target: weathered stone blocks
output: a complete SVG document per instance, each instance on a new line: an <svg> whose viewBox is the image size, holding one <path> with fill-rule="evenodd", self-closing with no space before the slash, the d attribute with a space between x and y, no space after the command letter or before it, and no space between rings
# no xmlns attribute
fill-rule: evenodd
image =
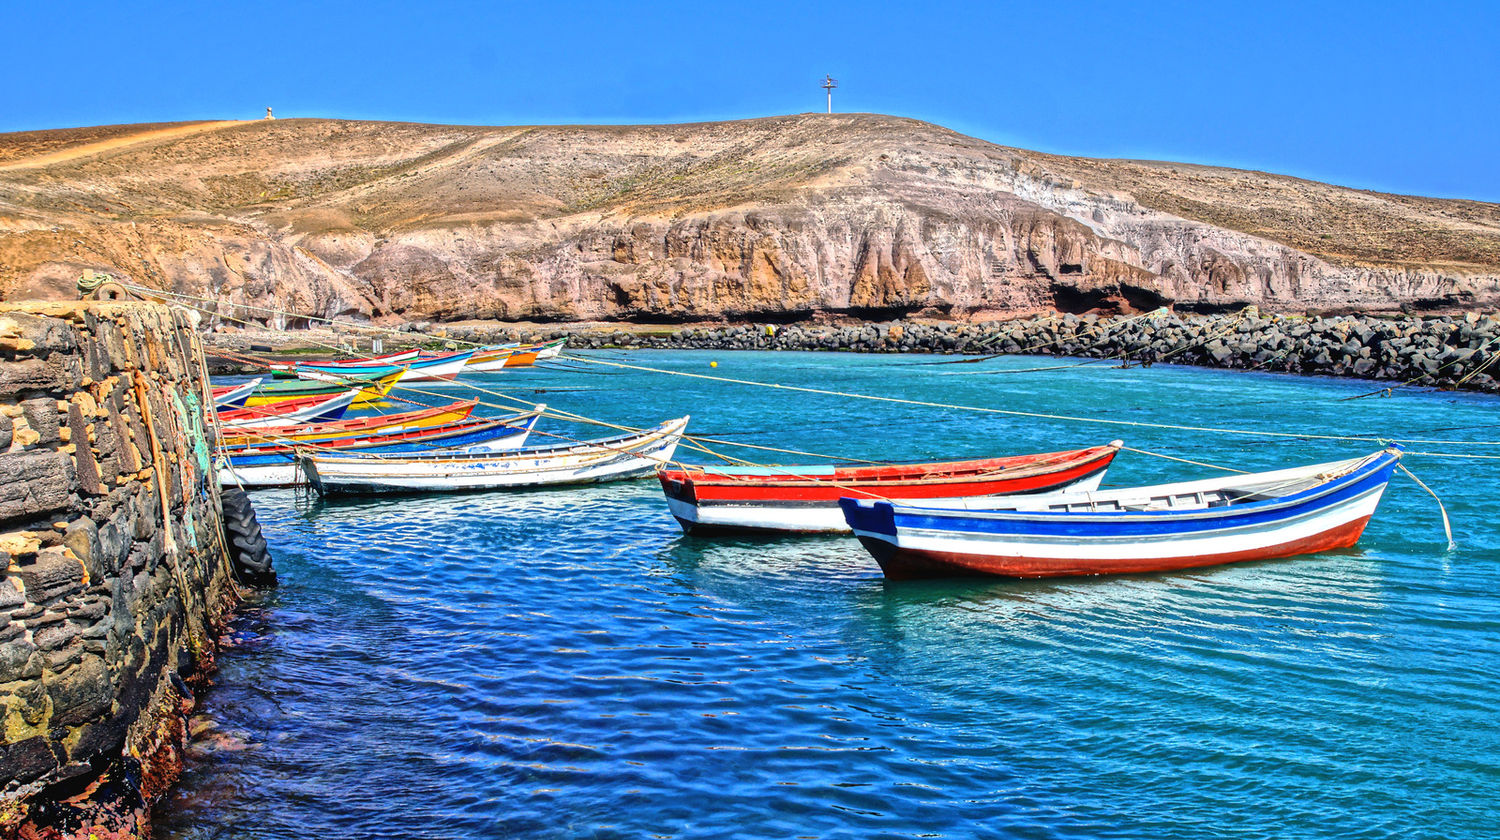
<svg viewBox="0 0 1500 840"><path fill-rule="evenodd" d="M183 318L162 307L134 304L22 305L26 311L0 310L0 528L0 786L0 838L15 833L36 797L48 797L49 786L73 785L103 769L118 783L96 788L130 794L113 803L136 815L129 825L145 826L143 807L176 773L182 701L199 662L212 662L213 629L236 599L227 561L217 541L219 514L214 476L186 451L211 442L190 440L205 424L182 409L181 394L194 394L187 406L209 403L195 338ZM153 778L118 766L124 755L139 755ZM151 448L152 437L163 443L159 454Z"/></svg>
<svg viewBox="0 0 1500 840"><path fill-rule="evenodd" d="M0 528L10 522L33 519L68 509L73 503L73 467L70 458L65 454L50 450L16 451L0 454L0 474L7 478L0 486Z"/></svg>

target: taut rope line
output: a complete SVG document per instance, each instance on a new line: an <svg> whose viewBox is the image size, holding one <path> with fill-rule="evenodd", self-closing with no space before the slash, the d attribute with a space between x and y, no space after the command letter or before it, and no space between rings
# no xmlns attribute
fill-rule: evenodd
<svg viewBox="0 0 1500 840"><path fill-rule="evenodd" d="M1133 427L1308 440L1329 440L1384 444L1393 438L1295 433L1196 426L1085 417L1039 412L1032 412L901 398L764 382L680 371L675 371L594 359L578 356L566 356L571 360L594 364L715 381L830 396L861 399L883 402L1039 419ZM1500 441L1472 441L1445 439L1393 439L1412 443L1484 446L1500 446Z"/></svg>
<svg viewBox="0 0 1500 840"><path fill-rule="evenodd" d="M714 381L838 397L1029 418L1140 428L1149 428L1300 440L1327 440L1383 444L1392 439L1377 437L1265 431L1155 423L1022 411L917 400L771 383L656 368L571 355L561 357L574 362ZM841 460L860 460L835 456L747 444L735 441L683 436L724 445ZM304 318L352 328L405 336L418 335L435 340L450 340L422 333L408 333L381 327L343 323L317 316L297 315ZM1394 439L1407 443L1500 447L1500 441L1473 441L1450 439ZM635 432L644 430L549 410L557 418ZM220 302L200 297L124 284L148 293L212 303L217 307ZM466 387L519 404L527 402L463 382ZM190 304L181 304L225 319L249 325L248 321ZM284 315L296 314L247 304L229 305ZM1491 457L1450 453L1419 453L1431 457ZM396 383L404 390L420 393L424 392ZM514 410L508 406L492 406L504 410ZM344 351L314 341L322 347Z"/></svg>

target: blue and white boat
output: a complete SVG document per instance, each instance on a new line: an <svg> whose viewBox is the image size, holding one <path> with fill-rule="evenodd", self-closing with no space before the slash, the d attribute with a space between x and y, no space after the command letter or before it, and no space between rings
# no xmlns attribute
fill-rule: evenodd
<svg viewBox="0 0 1500 840"><path fill-rule="evenodd" d="M1375 510L1402 454L1401 447L1394 446L1361 458L1269 472L1109 491L1027 496L976 497L946 501L940 506L847 498L839 500L847 522L890 579L977 575L1025 578L1154 572L1291 556L1354 546Z"/></svg>
<svg viewBox="0 0 1500 840"><path fill-rule="evenodd" d="M226 447L217 477L223 486L239 485L248 488L291 486L303 483L306 476L297 461L302 451L325 451L354 452L383 457L415 456L434 451L469 454L503 452L523 447L543 408L539 406L531 412L506 418L471 421L388 436L376 436L352 442L340 439L291 441L283 443Z"/></svg>

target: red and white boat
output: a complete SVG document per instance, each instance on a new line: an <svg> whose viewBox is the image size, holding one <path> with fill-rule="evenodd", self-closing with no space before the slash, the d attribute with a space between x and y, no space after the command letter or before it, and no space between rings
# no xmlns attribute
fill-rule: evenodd
<svg viewBox="0 0 1500 840"><path fill-rule="evenodd" d="M847 533L850 529L838 505L841 497L887 500L932 500L972 496L1096 489L1122 443L1115 441L1103 446L1058 452L951 462L858 466L826 465L795 465L762 467L708 466L664 469L657 472L671 511L686 532L694 534L752 532Z"/></svg>

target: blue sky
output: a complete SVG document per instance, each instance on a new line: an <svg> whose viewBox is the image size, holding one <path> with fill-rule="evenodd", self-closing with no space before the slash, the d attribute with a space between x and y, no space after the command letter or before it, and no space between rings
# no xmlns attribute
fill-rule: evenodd
<svg viewBox="0 0 1500 840"><path fill-rule="evenodd" d="M1500 201L1500 3L1262 2L945 2L665 3L501 2L23 3L6 0L6 45L0 52L0 131L96 124L260 116L268 104L280 115L488 124L689 122L823 110L822 74L840 79L834 108L923 118L994 142L1064 154L1173 160L1252 168L1383 191Z"/></svg>

